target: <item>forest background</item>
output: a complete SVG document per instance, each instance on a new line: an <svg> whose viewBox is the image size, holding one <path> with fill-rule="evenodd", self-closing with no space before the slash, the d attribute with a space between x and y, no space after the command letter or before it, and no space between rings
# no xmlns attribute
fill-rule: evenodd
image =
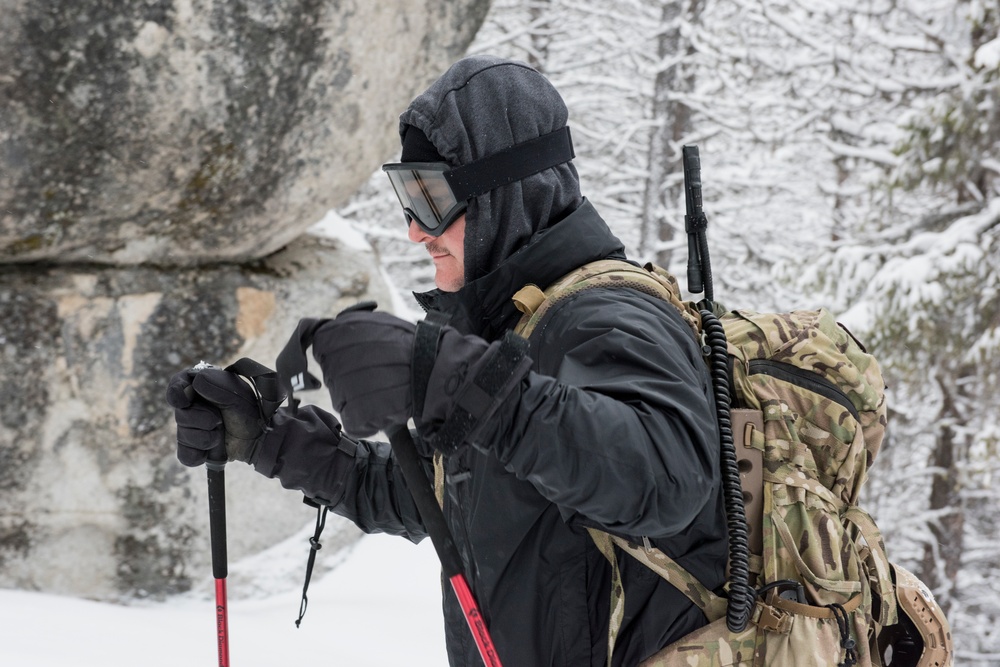
<svg viewBox="0 0 1000 667"><path fill-rule="evenodd" d="M1000 158L1000 2L976 0L497 0L470 51L524 59L549 77L567 100L583 189L635 258L655 261L682 277L687 255L680 147L694 143L700 150L717 300L728 306L761 310L827 307L878 357L888 381L890 429L863 497L885 534L890 556L926 581L951 620L961 665L1000 664L1000 582L995 575L1000 551L1000 506L994 480L1000 469ZM421 248L404 241L398 204L378 171L356 196L337 212L365 233L395 284L418 290L431 288L433 270Z"/></svg>

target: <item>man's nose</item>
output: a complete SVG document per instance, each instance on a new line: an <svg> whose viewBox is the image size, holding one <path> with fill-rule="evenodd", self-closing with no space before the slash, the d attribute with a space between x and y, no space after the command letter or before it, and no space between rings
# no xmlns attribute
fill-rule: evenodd
<svg viewBox="0 0 1000 667"><path fill-rule="evenodd" d="M415 243L425 243L429 241L433 238L422 229L415 221L411 220L408 227L408 239Z"/></svg>

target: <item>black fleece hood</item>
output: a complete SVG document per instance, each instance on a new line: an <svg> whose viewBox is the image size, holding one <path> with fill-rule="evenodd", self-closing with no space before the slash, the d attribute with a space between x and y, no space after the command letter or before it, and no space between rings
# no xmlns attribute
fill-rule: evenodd
<svg viewBox="0 0 1000 667"><path fill-rule="evenodd" d="M400 117L401 141L410 125L419 128L442 157L453 166L463 165L562 128L567 124L568 111L560 95L545 77L525 63L488 56L473 56L458 61L422 94L415 99ZM491 272L525 245L533 234L558 222L582 204L578 175L572 163L567 162L471 199L466 213L465 278L469 283Z"/></svg>

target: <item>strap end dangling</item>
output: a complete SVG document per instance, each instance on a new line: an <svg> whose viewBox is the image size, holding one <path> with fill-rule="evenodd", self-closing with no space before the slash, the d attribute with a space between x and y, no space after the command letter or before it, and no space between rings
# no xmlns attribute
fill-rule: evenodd
<svg viewBox="0 0 1000 667"><path fill-rule="evenodd" d="M310 551L307 563L306 573L302 591L299 613L298 617L295 621L296 628L299 628L308 607L308 599L307 592L310 584L317 552L323 547L319 540L325 526L326 517L329 507L326 505L317 505L317 515L315 531L313 536L309 539Z"/></svg>

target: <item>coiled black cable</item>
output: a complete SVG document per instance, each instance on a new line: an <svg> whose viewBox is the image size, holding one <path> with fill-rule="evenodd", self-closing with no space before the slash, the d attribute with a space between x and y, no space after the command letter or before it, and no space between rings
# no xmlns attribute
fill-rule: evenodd
<svg viewBox="0 0 1000 667"><path fill-rule="evenodd" d="M750 587L748 529L732 429L730 405L727 341L724 328L713 312L714 291L707 236L707 219L703 211L700 157L697 146L687 145L682 148L686 204L685 229L688 235L688 270L689 288L695 293L704 291L705 299L699 306L708 354L721 441L721 467L725 510L729 535L729 594L727 606L727 628L733 632L741 632L746 628L755 602L756 592Z"/></svg>
<svg viewBox="0 0 1000 667"><path fill-rule="evenodd" d="M709 349L709 363L715 399L718 424L720 429L722 482L728 533L729 563L729 586L727 610L727 626L731 632L741 632L747 627L755 600L755 592L750 583L748 530L731 420L727 344L724 326L711 310L711 302L703 302L699 306L706 343Z"/></svg>

